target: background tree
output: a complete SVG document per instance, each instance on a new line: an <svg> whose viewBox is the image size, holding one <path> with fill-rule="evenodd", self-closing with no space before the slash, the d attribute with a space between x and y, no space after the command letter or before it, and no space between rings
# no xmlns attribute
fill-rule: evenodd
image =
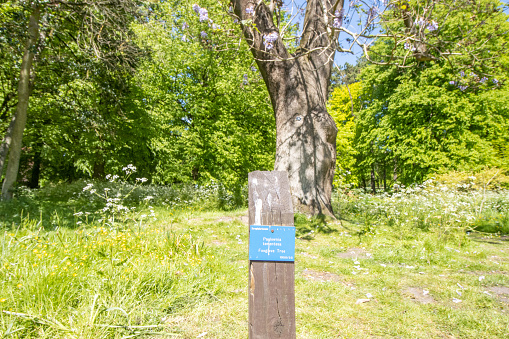
<svg viewBox="0 0 509 339"><path fill-rule="evenodd" d="M178 7L171 3L160 5L158 19L137 27L138 41L146 48L152 50L152 56L138 69L137 82L139 86L137 95L140 107L148 112L150 123L150 149L156 157L152 175L154 182L163 184L181 182L208 183L212 181L223 184L240 198L238 189L246 182L248 172L258 169L270 169L274 164L275 135L274 120L269 101L268 94L258 69L250 58L247 46L232 42L232 36L240 30L226 13L222 14L220 4L212 0L207 7L211 12L218 13L212 22L203 18L193 10L190 1L186 6Z"/></svg>
<svg viewBox="0 0 509 339"><path fill-rule="evenodd" d="M505 145L509 141L506 137L508 128L507 90L504 85L508 68L507 57L490 58L489 55L502 55L508 40L507 34L494 34L508 31L507 15L497 10L494 2L486 1L477 5L491 10L478 13L483 29L475 30L472 23L472 13L464 10L449 13L451 20L441 28L447 35L458 34L457 38L449 43L466 44L469 50L487 54L482 58L473 53L455 56L446 60L409 61L408 67L403 68L392 65L369 65L362 71L363 87L362 99L367 105L360 113L356 122L356 137L354 143L358 152L357 167L368 177L374 171L376 181L384 181L392 172L392 179L407 184L423 181L433 174L454 170L476 171L486 165L507 168L507 158ZM401 55L408 53L404 46L396 47L392 40L379 40L372 49L374 61L381 60L388 54ZM471 30L470 36L460 34ZM438 34L437 40L446 40ZM458 65L465 66L459 70Z"/></svg>
<svg viewBox="0 0 509 339"><path fill-rule="evenodd" d="M497 15L499 3L495 2L445 1L376 1L371 3L352 1L346 9L343 1L307 1L305 5L305 16L297 50L293 51L286 46L284 41L289 38L280 19L284 10L282 1L270 1L236 0L232 2L234 12L241 24L245 38L261 71L269 92L276 118L277 138L275 170L288 171L295 208L305 213L333 215L330 203L336 156L335 151L336 127L326 108L327 93L335 51L353 53L354 46L360 47L367 61L380 65L394 65L400 68L412 68L419 62L447 60L460 68L469 68L475 58L478 63L491 62L498 55L485 48L487 42L501 35L501 30L491 34L486 28L486 20ZM457 26L457 12L470 13L467 31ZM472 31L479 32L480 44L474 49L471 39ZM374 41L393 46L385 50L373 48ZM349 37L338 42L339 33L346 33ZM357 22L361 28L354 30L352 22ZM372 165L372 178L375 169ZM459 35L461 43L456 42Z"/></svg>
<svg viewBox="0 0 509 339"><path fill-rule="evenodd" d="M9 199L12 195L11 189L17 177L21 152L21 143L26 122L29 96L34 87L36 75L32 70L32 62L37 55L42 57L41 51L59 45L70 49L71 54L77 51L101 60L108 66L132 68L134 60L133 56L137 51L129 41L129 24L134 18L139 9L138 4L134 1L105 0L101 1L80 1L72 2L56 0L52 1L10 1L3 5L2 13L8 12L19 27L27 27L25 32L13 29L4 32L11 40L13 36L18 40L23 42L22 59L18 84L17 97L17 106L13 120L12 132L7 129L12 135L6 135L5 142L10 140L9 153L6 174L2 188L2 199ZM7 27L17 27L12 21ZM58 59L61 56L56 53L52 55Z"/></svg>

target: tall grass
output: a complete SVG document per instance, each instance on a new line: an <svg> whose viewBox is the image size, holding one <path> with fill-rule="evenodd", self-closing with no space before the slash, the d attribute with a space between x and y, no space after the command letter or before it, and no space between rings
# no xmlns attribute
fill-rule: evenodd
<svg viewBox="0 0 509 339"><path fill-rule="evenodd" d="M396 187L395 192L373 195L360 190L346 192L336 192L334 200L338 216L364 226L367 231L382 227L391 227L396 230L417 228L422 230L446 233L456 230L463 232L485 232L499 234L509 234L509 190L502 189L486 191L482 189L474 189L468 185L461 185L457 187L452 187L441 184L435 184L431 179L421 185L414 185L410 187Z"/></svg>
<svg viewBox="0 0 509 339"><path fill-rule="evenodd" d="M246 210L225 212L219 209L219 186L204 188L187 186L159 187L142 184L143 179L130 183L116 180L103 182L80 182L50 186L40 190L20 190L15 201L0 203L0 333L7 338L85 338L180 337L243 338L247 332L247 227L239 220ZM493 237L508 233L508 213L509 199L507 191L484 191L442 186L428 182L423 185L399 189L391 194L372 195L359 191L335 194L334 201L340 220L332 224L324 219L297 215L296 276L298 336L304 338L337 338L339 332L350 338L384 334L409 338L424 338L429 318L435 323L431 337L471 335L486 338L500 336L508 325L496 298L487 291L488 287L507 284L505 257L499 245L475 244L468 236L469 232L494 232ZM408 286L428 288L437 304L419 307L408 301L401 291ZM338 259L352 248L371 253L369 257ZM378 301L365 306L356 306L355 301L370 292ZM457 283L466 288L459 308L451 308L453 297L459 297ZM398 326L390 326L382 319L392 319Z"/></svg>

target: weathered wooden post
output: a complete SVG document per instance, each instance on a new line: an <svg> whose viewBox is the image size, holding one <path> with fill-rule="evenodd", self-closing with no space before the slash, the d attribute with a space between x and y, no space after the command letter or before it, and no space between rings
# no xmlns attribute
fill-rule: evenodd
<svg viewBox="0 0 509 339"><path fill-rule="evenodd" d="M287 172L279 171L265 172L258 171L249 173L249 223L250 227L249 248L249 339L296 338L294 272L295 234L293 209Z"/></svg>

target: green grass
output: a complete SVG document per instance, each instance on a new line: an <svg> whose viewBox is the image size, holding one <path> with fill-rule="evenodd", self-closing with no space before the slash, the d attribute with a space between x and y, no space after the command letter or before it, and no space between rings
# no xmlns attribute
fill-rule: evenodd
<svg viewBox="0 0 509 339"><path fill-rule="evenodd" d="M98 196L80 194L83 185L74 187L30 192L12 202L0 204L2 233L0 237L0 334L10 338L97 338L162 337L189 338L247 338L248 228L243 221L247 211L242 209L228 212L202 208L204 204L155 198L147 202L140 192L138 198L123 204L136 209L124 214L101 213L104 204ZM509 325L508 295L503 294L509 287L509 239L500 233L466 233L473 228L470 223L463 228L456 224L433 221L420 227L401 218L403 214L421 205L391 201L389 197L335 197L343 220L329 221L297 215L296 266L296 314L298 338L501 338L507 336ZM496 210L489 204L479 219L504 216L505 210ZM429 206L439 215L441 206ZM422 211L408 219L422 217ZM360 299L371 299L364 303L355 303ZM421 201L413 194L407 198ZM25 210L32 211L28 217Z"/></svg>

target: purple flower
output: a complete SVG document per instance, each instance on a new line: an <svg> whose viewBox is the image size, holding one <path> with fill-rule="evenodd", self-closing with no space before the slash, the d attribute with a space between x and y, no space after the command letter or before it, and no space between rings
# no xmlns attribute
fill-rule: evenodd
<svg viewBox="0 0 509 339"><path fill-rule="evenodd" d="M197 14L199 15L199 12L201 8L200 7L198 4L194 4L193 3L192 8L196 13Z"/></svg>
<svg viewBox="0 0 509 339"><path fill-rule="evenodd" d="M208 37L208 35L205 31L201 31L201 33L200 33L202 38L204 38L204 39Z"/></svg>
<svg viewBox="0 0 509 339"><path fill-rule="evenodd" d="M181 40L184 42L188 42L189 41L187 37L185 36L187 35L183 35Z"/></svg>
<svg viewBox="0 0 509 339"><path fill-rule="evenodd" d="M333 27L338 29L342 26L344 15L344 10L342 9L340 10L336 10L334 14L335 16L333 20Z"/></svg>
<svg viewBox="0 0 509 339"><path fill-rule="evenodd" d="M438 24L437 22L433 20L431 23L429 23L427 27L429 31L434 31L438 29Z"/></svg>
<svg viewBox="0 0 509 339"><path fill-rule="evenodd" d="M199 18L200 22L208 21L209 20L208 16L208 12L207 9L203 8L200 8L199 13Z"/></svg>
<svg viewBox="0 0 509 339"><path fill-rule="evenodd" d="M254 6L250 5L252 6L247 7L246 9L246 13L250 15L254 15Z"/></svg>
<svg viewBox="0 0 509 339"><path fill-rule="evenodd" d="M497 85L499 82L497 79L494 79L492 80L493 84Z"/></svg>
<svg viewBox="0 0 509 339"><path fill-rule="evenodd" d="M462 91L466 90L468 87L469 86L459 86L459 89Z"/></svg>
<svg viewBox="0 0 509 339"><path fill-rule="evenodd" d="M368 23L372 21L378 13L378 8L376 7L371 7L368 12L368 16L367 21Z"/></svg>
<svg viewBox="0 0 509 339"><path fill-rule="evenodd" d="M487 77L482 77L480 80L481 83L485 83L488 79Z"/></svg>
<svg viewBox="0 0 509 339"><path fill-rule="evenodd" d="M265 34L263 37L263 43L266 49L268 50L273 49L274 45L274 43L278 38L279 37L277 32L271 32L273 33Z"/></svg>
<svg viewBox="0 0 509 339"><path fill-rule="evenodd" d="M220 29L220 26L213 23L211 26L211 27L213 30L217 30Z"/></svg>
<svg viewBox="0 0 509 339"><path fill-rule="evenodd" d="M254 73L255 72L257 71L256 67L252 66L251 65L251 69Z"/></svg>
<svg viewBox="0 0 509 339"><path fill-rule="evenodd" d="M415 20L415 24L419 26L423 26L426 22L424 18L425 17L420 17Z"/></svg>
<svg viewBox="0 0 509 339"><path fill-rule="evenodd" d="M189 28L189 24L188 26L187 22L184 22L182 26L182 30L185 30Z"/></svg>
<svg viewBox="0 0 509 339"><path fill-rule="evenodd" d="M246 85L250 84L248 82L248 76L249 75L245 74L243 76L244 81L243 79L243 84Z"/></svg>
<svg viewBox="0 0 509 339"><path fill-rule="evenodd" d="M456 85L456 82L454 81L449 81L449 84L452 85Z"/></svg>
<svg viewBox="0 0 509 339"><path fill-rule="evenodd" d="M464 71L461 71L460 74L461 77L464 77L465 75Z"/></svg>

